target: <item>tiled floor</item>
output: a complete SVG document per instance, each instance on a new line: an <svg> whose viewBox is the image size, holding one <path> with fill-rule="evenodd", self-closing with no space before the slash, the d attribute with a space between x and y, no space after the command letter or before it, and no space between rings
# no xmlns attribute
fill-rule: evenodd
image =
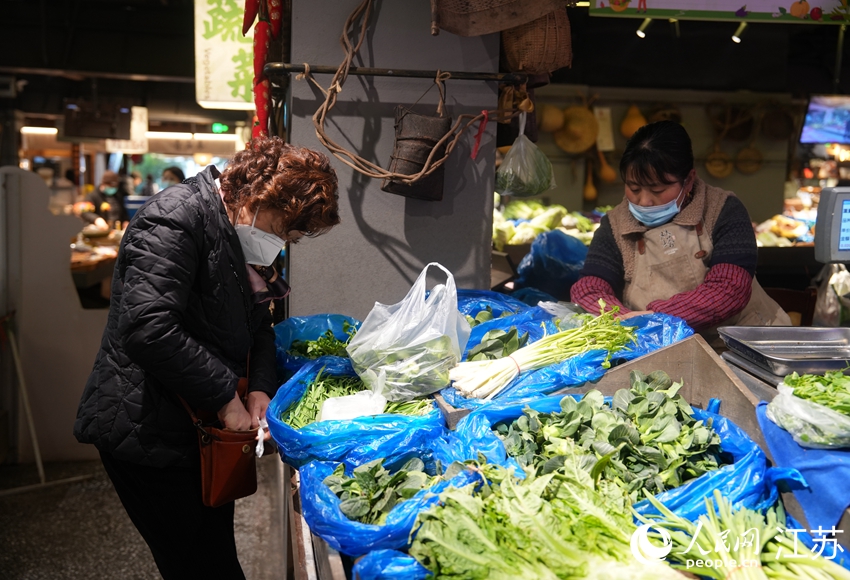
<svg viewBox="0 0 850 580"><path fill-rule="evenodd" d="M0 577L4 580L111 580L156 579L160 577L148 548L130 521L99 461L48 463L45 470L48 482L75 476L92 474L90 479L0 497ZM279 458L275 455L258 461L258 493L237 502L235 527L238 552L247 580L268 580L284 578L280 517L281 511ZM34 465L0 465L0 490L37 483L38 475Z"/></svg>

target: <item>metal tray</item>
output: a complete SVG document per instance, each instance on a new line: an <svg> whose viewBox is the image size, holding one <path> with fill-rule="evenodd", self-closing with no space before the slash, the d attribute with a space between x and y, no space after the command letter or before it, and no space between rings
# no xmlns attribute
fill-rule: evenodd
<svg viewBox="0 0 850 580"><path fill-rule="evenodd" d="M812 327L744 326L725 326L717 330L729 349L746 359L776 375L782 376L796 372L802 374L820 374L828 371L845 370L850 364L850 328Z"/></svg>

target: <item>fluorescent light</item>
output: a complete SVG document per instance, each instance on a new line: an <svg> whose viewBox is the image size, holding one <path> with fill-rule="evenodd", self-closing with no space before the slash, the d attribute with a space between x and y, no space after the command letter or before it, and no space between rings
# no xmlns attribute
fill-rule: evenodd
<svg viewBox="0 0 850 580"><path fill-rule="evenodd" d="M588 1L579 1L574 5L577 7L590 7L590 2Z"/></svg>
<svg viewBox="0 0 850 580"><path fill-rule="evenodd" d="M747 26L747 22L741 22L737 29L731 38L733 42L737 43L741 43L741 38L743 33Z"/></svg>
<svg viewBox="0 0 850 580"><path fill-rule="evenodd" d="M637 36L644 39L646 35L645 31L652 22L652 18L645 18L640 26L636 32Z"/></svg>
<svg viewBox="0 0 850 580"><path fill-rule="evenodd" d="M220 134L212 133L194 133L192 137L196 140L215 141L235 141L239 139L239 136L235 134L224 133Z"/></svg>
<svg viewBox="0 0 850 580"><path fill-rule="evenodd" d="M161 139L184 140L192 140L194 134L187 132L171 132L151 131L147 131L145 136L149 139Z"/></svg>
<svg viewBox="0 0 850 580"><path fill-rule="evenodd" d="M233 110L255 110L255 106L253 102L238 102L208 101L197 101L199 106L203 108L210 109Z"/></svg>
<svg viewBox="0 0 850 580"><path fill-rule="evenodd" d="M29 126L25 126L20 129L21 134L40 135L58 135L58 129L54 127L43 127Z"/></svg>

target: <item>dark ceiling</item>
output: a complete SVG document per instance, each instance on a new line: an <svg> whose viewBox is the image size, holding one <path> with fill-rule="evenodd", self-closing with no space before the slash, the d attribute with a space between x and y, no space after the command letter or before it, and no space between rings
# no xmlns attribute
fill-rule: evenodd
<svg viewBox="0 0 850 580"><path fill-rule="evenodd" d="M32 113L59 114L62 97L90 97L95 90L100 97L123 97L164 114L192 116L207 114L194 103L193 0L3 0L0 22L0 75L9 73L9 67L20 69L54 69L94 73L151 75L170 78L142 82L109 78L40 75L30 71L13 73L16 78L27 82L15 99L0 100L0 108L10 107ZM838 26L759 24L749 26L740 45L730 41L736 23L679 21L680 38L667 21L654 21L643 40L634 35L639 19L589 17L586 9L568 9L572 24L574 67L556 72L552 81L600 86L788 92L797 96L832 92L838 33ZM850 59L846 49L838 92L850 91ZM244 118L244 113L224 113L229 118Z"/></svg>

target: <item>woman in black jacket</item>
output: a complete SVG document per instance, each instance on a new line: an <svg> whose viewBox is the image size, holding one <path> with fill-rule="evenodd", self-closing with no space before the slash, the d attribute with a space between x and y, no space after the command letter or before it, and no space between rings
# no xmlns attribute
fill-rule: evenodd
<svg viewBox="0 0 850 580"><path fill-rule="evenodd" d="M202 504L198 443L195 429L179 397L195 409L216 416L226 428L241 429L256 428L276 390L275 349L269 302L288 293L288 287L272 266L285 241L322 233L339 223L337 178L326 156L273 139L255 140L249 149L237 153L221 175L213 165L193 177L160 193L137 212L123 236L113 279L110 310L99 353L83 394L73 432L80 442L94 444L125 508L149 546L164 578L244 578L236 556L233 526L234 503L213 509ZM250 380L245 404L236 393L237 382L245 375Z"/></svg>

